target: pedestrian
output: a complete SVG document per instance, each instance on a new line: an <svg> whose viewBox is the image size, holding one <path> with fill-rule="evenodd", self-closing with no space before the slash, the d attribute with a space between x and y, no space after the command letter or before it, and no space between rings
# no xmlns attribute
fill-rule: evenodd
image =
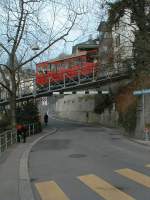
<svg viewBox="0 0 150 200"><path fill-rule="evenodd" d="M23 143L26 143L26 135L27 129L25 125L22 125L22 127L21 131L22 135Z"/></svg>
<svg viewBox="0 0 150 200"><path fill-rule="evenodd" d="M20 144L22 137L22 125L21 124L17 124L16 126L17 132L17 142L19 142Z"/></svg>
<svg viewBox="0 0 150 200"><path fill-rule="evenodd" d="M47 113L45 113L44 118L44 122L47 127L48 120L48 116Z"/></svg>

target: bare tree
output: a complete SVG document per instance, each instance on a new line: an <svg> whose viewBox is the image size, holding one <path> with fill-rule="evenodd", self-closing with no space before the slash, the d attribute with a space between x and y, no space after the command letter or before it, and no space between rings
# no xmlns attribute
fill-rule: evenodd
<svg viewBox="0 0 150 200"><path fill-rule="evenodd" d="M79 23L81 15L85 12L85 9L80 1L61 0L1 0L0 5L0 58L1 62L0 63L0 85L8 92L9 96L10 107L11 113L11 122L13 129L16 124L16 94L20 79L19 78L19 72L21 68L35 59L50 48L55 44L61 40L66 40L68 35L75 25L77 23ZM40 48L38 52L32 52L32 46L36 42Z"/></svg>

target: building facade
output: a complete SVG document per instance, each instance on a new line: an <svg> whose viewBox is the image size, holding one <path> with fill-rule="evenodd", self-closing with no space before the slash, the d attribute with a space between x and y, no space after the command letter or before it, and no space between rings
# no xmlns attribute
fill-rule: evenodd
<svg viewBox="0 0 150 200"><path fill-rule="evenodd" d="M114 68L117 70L119 70L119 68L129 68L133 69L134 68L133 63L133 45L135 38L134 33L137 29L137 27L132 19L132 15L130 10L126 9L125 13L120 19L112 28L113 47L114 53Z"/></svg>

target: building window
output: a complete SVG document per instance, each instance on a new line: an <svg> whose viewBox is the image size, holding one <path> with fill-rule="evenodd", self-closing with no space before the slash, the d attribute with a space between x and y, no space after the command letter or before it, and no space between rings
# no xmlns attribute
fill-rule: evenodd
<svg viewBox="0 0 150 200"><path fill-rule="evenodd" d="M120 36L119 34L116 38L116 47L119 47L120 45Z"/></svg>

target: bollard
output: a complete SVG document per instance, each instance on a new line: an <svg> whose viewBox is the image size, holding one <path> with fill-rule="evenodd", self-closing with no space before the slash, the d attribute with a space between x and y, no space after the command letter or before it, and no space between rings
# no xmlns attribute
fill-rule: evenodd
<svg viewBox="0 0 150 200"><path fill-rule="evenodd" d="M9 137L11 137L10 141L11 139L11 144L13 144L13 131L10 132L11 136Z"/></svg>
<svg viewBox="0 0 150 200"><path fill-rule="evenodd" d="M31 133L30 123L29 126L29 137Z"/></svg>
<svg viewBox="0 0 150 200"><path fill-rule="evenodd" d="M7 150L8 145L7 144L7 132L5 135L5 147Z"/></svg>
<svg viewBox="0 0 150 200"><path fill-rule="evenodd" d="M35 134L35 130L34 123L33 124L33 136Z"/></svg>

